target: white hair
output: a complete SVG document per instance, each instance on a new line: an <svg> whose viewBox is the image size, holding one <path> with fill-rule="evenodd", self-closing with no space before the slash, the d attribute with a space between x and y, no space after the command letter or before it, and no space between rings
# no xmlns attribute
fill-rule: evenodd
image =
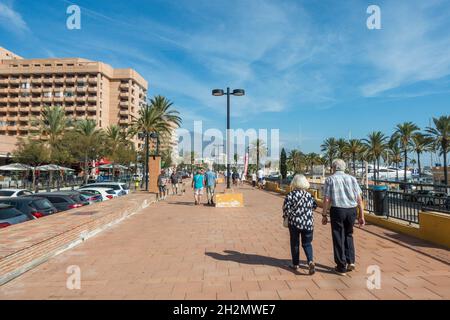
<svg viewBox="0 0 450 320"><path fill-rule="evenodd" d="M333 169L335 169L337 171L345 171L346 169L346 164L344 160L340 159L335 159L334 161L333 159L332 165Z"/></svg>
<svg viewBox="0 0 450 320"><path fill-rule="evenodd" d="M309 189L310 185L310 184L307 179L303 174L296 174L293 179L291 183L291 189L293 190L298 189L302 189L304 190Z"/></svg>

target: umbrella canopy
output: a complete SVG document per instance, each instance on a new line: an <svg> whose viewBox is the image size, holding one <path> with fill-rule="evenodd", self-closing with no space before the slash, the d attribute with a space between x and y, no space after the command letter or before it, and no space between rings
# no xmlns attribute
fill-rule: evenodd
<svg viewBox="0 0 450 320"><path fill-rule="evenodd" d="M55 164L47 164L49 165L44 165L36 167L36 170L45 171L74 171L74 169L69 168L60 166Z"/></svg>
<svg viewBox="0 0 450 320"><path fill-rule="evenodd" d="M14 164L3 165L5 166L0 166L0 170L5 171L26 171L31 170L34 168L30 166L25 164L17 163L12 163Z"/></svg>
<svg viewBox="0 0 450 320"><path fill-rule="evenodd" d="M103 164L105 165L100 165L99 168L104 169L112 169L113 167L113 165L111 164ZM116 169L120 169L124 170L128 169L128 167L118 164L114 165L115 170Z"/></svg>

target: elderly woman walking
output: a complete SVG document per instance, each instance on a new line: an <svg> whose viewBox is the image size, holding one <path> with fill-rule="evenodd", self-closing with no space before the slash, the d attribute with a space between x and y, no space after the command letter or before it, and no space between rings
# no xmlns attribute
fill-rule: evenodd
<svg viewBox="0 0 450 320"><path fill-rule="evenodd" d="M299 262L300 252L299 248L300 244L300 236L301 238L301 243L306 256L310 275L315 274L315 264L313 258L313 250L312 246L314 223L314 215L313 211L316 209L317 205L312 195L307 190L310 186L308 181L304 175L300 174L296 174L291 183L291 191L284 200L283 211L284 226L289 228L290 236L290 242L292 258L292 264L291 268L295 270L299 268Z"/></svg>

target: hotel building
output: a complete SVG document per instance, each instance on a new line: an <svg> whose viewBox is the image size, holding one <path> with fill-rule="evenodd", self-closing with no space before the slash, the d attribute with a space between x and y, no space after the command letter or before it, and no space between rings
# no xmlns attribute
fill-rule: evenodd
<svg viewBox="0 0 450 320"><path fill-rule="evenodd" d="M34 123L35 119L39 118L44 106L59 106L63 107L67 116L75 120L86 119L93 119L99 128L105 128L114 123L126 129L131 124L133 117L137 116L139 108L146 103L146 99L148 84L146 80L133 69L115 69L105 63L78 58L25 59L7 50L0 47L0 157L5 157L13 151L18 137L24 137L38 130Z"/></svg>

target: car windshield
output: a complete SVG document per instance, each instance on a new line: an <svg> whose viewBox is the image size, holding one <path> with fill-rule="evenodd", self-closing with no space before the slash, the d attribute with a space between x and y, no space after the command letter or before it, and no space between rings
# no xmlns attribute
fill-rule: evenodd
<svg viewBox="0 0 450 320"><path fill-rule="evenodd" d="M52 208L52 204L46 199L36 199L38 200L33 200L32 204L35 208L39 210L50 209Z"/></svg>
<svg viewBox="0 0 450 320"><path fill-rule="evenodd" d="M76 202L80 202L84 201L81 195L82 194L73 194L69 195L70 198Z"/></svg>
<svg viewBox="0 0 450 320"><path fill-rule="evenodd" d="M126 184L121 184L122 188L122 189L127 190L129 190L129 186Z"/></svg>
<svg viewBox="0 0 450 320"><path fill-rule="evenodd" d="M0 190L0 196L9 196L13 195L15 191L10 191L2 190L4 191Z"/></svg>
<svg viewBox="0 0 450 320"><path fill-rule="evenodd" d="M0 219L8 219L16 217L21 215L21 212L13 208L4 208L0 209Z"/></svg>
<svg viewBox="0 0 450 320"><path fill-rule="evenodd" d="M116 194L115 193L115 191L111 189L112 190L107 190L106 193L112 195Z"/></svg>

